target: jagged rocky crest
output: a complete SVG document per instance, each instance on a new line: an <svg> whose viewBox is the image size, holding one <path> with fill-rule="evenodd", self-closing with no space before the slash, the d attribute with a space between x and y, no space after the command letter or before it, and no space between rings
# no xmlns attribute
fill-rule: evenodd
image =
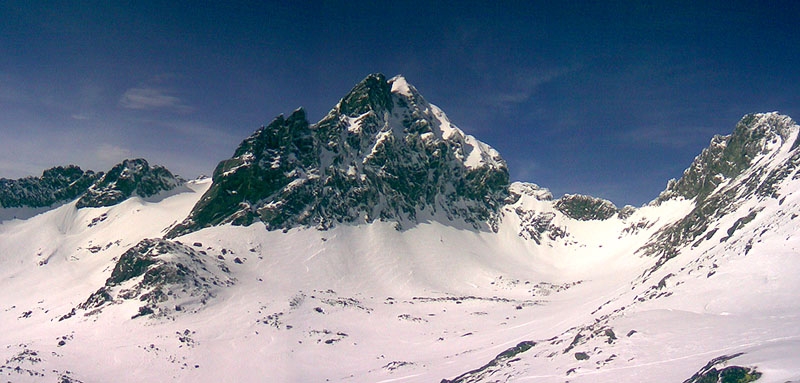
<svg viewBox="0 0 800 383"><path fill-rule="evenodd" d="M0 180L0 207L4 208L21 207L30 207L34 208L47 207L75 199L86 191L103 173L98 174L91 171L84 171L79 167L71 165L64 167L54 167L43 172L41 177L27 177L14 180L4 178Z"/></svg>
<svg viewBox="0 0 800 383"><path fill-rule="evenodd" d="M121 163L116 165L96 181L83 195L76 203L76 208L113 206L133 196L137 196L145 198L150 197L164 191L172 190L183 182L164 167L156 165L151 167L145 159L136 159L132 160L125 160Z"/></svg>
<svg viewBox="0 0 800 383"><path fill-rule="evenodd" d="M657 232L646 245L639 250L643 254L659 257L658 262L646 275L659 268L668 260L678 255L682 247L690 245L697 246L700 242L711 238L718 229L711 226L725 215L734 213L748 200L778 199L782 204L782 197L778 192L780 184L786 181L799 178L800 154L798 135L800 128L790 117L774 113L747 114L739 121L732 135L714 137L709 147L703 150L679 180L670 180L666 189L652 204L659 204L670 199L694 199L694 207L685 217ZM753 209L736 220L736 224L727 230L729 236L755 218L759 211Z"/></svg>
<svg viewBox="0 0 800 383"><path fill-rule="evenodd" d="M144 159L128 159L116 165L106 173L96 173L90 170L84 171L78 166L55 167L44 171L41 177L27 177L15 180L0 179L0 208L16 208L20 207L43 208L65 203L77 199L76 208L113 206L133 196L147 198L165 191L170 191L185 182L162 166L152 166Z"/></svg>
<svg viewBox="0 0 800 383"><path fill-rule="evenodd" d="M789 117L773 112L746 115L739 121L731 135L713 137L709 146L698 155L679 180L670 180L666 189L654 202L659 203L671 198L680 197L702 201L720 185L734 178L752 166L754 158L770 152L792 140L790 149L794 151L800 143L793 135L796 130L796 123Z"/></svg>
<svg viewBox="0 0 800 383"><path fill-rule="evenodd" d="M399 76L388 80L382 74L369 76L355 87L318 123L310 125L303 110L299 109L287 117L280 116L242 142L232 158L221 162L214 171L212 185L184 222L174 228L168 236L176 236L218 224L248 225L257 221L263 222L269 230L308 226L326 229L337 223L374 221L417 222L419 215L445 217L447 221L464 221L479 229L489 229L508 193L509 178L506 164L495 150L452 125L441 110L425 101L416 89Z"/></svg>

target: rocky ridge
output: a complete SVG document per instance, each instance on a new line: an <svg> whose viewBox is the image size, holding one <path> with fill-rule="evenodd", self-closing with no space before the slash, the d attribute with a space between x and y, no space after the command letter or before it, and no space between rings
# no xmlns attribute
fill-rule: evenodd
<svg viewBox="0 0 800 383"><path fill-rule="evenodd" d="M104 174L93 184L86 191L76 203L76 207L80 208L87 207L96 207L113 206L133 196L137 196L145 198L150 197L164 191L170 191L184 182L162 166L150 166L146 160L142 159L125 160Z"/></svg>
<svg viewBox="0 0 800 383"><path fill-rule="evenodd" d="M610 218L619 212L619 209L610 201L589 196L583 195L571 195L567 194L554 203L554 207L565 215L571 218L584 221L589 220L604 220Z"/></svg>
<svg viewBox="0 0 800 383"><path fill-rule="evenodd" d="M0 207L4 208L25 207L30 207L34 208L45 207L75 199L86 191L101 175L90 170L85 172L79 167L72 165L64 167L55 167L45 170L40 177L27 177L14 180L10 179L0 179Z"/></svg>
<svg viewBox="0 0 800 383"><path fill-rule="evenodd" d="M715 136L708 147L701 152L679 180L670 180L666 190L651 204L659 204L671 199L693 199L694 207L688 215L658 232L639 252L646 255L658 257L659 260L652 270L659 268L666 261L678 255L681 248L690 245L696 246L704 239L710 239L718 230L712 225L724 216L735 213L747 201L773 199L782 204L782 197L778 191L781 184L799 178L800 154L798 136L799 126L789 117L774 112L746 115L737 124L732 134L727 136ZM746 212L737 222L736 226L728 229L729 235L755 218L759 209Z"/></svg>
<svg viewBox="0 0 800 383"><path fill-rule="evenodd" d="M151 166L145 159L127 159L105 172L84 171L79 167L74 165L55 167L44 171L41 177L27 177L14 180L0 178L0 208L44 208L56 206L77 199L76 208L113 206L133 196L147 198L165 191L173 190L185 181L174 175L163 166Z"/></svg>
<svg viewBox="0 0 800 383"><path fill-rule="evenodd" d="M105 284L68 314L59 319L68 319L80 311L87 316L99 313L107 306L127 301L137 301L142 303L137 313L133 318L146 315L161 317L196 309L205 304L207 300L213 297L215 290L234 284L235 279L229 276L230 271L224 263L206 256L204 251L195 249L182 243L158 239L146 239L121 254Z"/></svg>

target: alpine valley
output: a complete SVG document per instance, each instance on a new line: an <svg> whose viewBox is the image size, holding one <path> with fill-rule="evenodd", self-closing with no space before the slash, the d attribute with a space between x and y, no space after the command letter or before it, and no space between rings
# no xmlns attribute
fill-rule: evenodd
<svg viewBox="0 0 800 383"><path fill-rule="evenodd" d="M0 375L3 382L507 382L800 382L800 127L791 118L775 113L745 115L728 136L715 136L684 173L646 206L619 208L608 201L583 195L566 195L556 200L548 190L529 183L509 182L508 168L498 152L457 128L440 109L426 101L403 77L367 76L320 121L311 124L302 108L257 130L214 170L213 177L186 181L142 159L125 161L106 172L85 171L73 165L45 170L42 176L0 181Z"/></svg>

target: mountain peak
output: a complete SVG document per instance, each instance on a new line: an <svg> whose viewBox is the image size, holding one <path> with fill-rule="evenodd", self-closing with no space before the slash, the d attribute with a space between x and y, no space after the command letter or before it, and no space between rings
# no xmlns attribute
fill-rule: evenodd
<svg viewBox="0 0 800 383"><path fill-rule="evenodd" d="M735 150L741 150L744 160L751 160L760 154L776 150L789 141L796 135L799 128L795 122L788 116L779 114L778 112L771 112L769 113L758 113L745 115L737 124L736 127L727 144L728 146L733 145ZM792 143L792 148L796 147L796 139Z"/></svg>
<svg viewBox="0 0 800 383"><path fill-rule="evenodd" d="M788 138L797 127L797 125L791 117L781 114L777 111L762 113L753 113L745 115L737 124L737 128L733 135L737 134L740 129L744 131L755 132L759 131L764 132L771 132L779 135L784 138Z"/></svg>
<svg viewBox="0 0 800 383"><path fill-rule="evenodd" d="M720 185L734 178L753 166L763 167L770 163L769 158L775 157L778 152L794 150L800 143L797 138L800 127L789 117L775 112L747 114L738 122L732 134L725 136L714 136L708 147L697 156L690 167L686 169L679 180L670 180L666 189L654 202L659 203L667 199L678 197L702 200L711 193Z"/></svg>
<svg viewBox="0 0 800 383"><path fill-rule="evenodd" d="M392 108L391 92L391 88L383 74L373 74L368 76L354 87L339 103L338 108L340 113L349 117L356 117L370 111L388 110Z"/></svg>
<svg viewBox="0 0 800 383"><path fill-rule="evenodd" d="M80 167L73 165L65 166L59 166L44 170L41 177L27 177L14 180L0 179L0 208L21 207L41 208L68 201L80 196L102 174L97 174L92 171L83 171Z"/></svg>
<svg viewBox="0 0 800 383"><path fill-rule="evenodd" d="M80 208L87 207L98 207L111 206L119 203L132 196L149 197L164 191L172 190L183 182L163 166L151 166L145 159L127 159L115 166L96 181L76 203L76 207Z"/></svg>
<svg viewBox="0 0 800 383"><path fill-rule="evenodd" d="M405 222L416 222L418 212L449 222L460 220L480 229L489 228L491 220L498 219L498 210L507 193L508 173L505 163L495 150L452 125L443 112L429 103L400 75L388 80L381 74L372 74L359 83L318 123L310 125L302 111L293 113L288 119L281 116L243 141L232 158L221 162L214 173L214 183L193 210L189 217L169 234L175 236L209 226L227 223L247 225L260 220L271 230L303 226L313 226L323 229L342 222L369 222L376 219L395 221L399 227Z"/></svg>
<svg viewBox="0 0 800 383"><path fill-rule="evenodd" d="M651 205L657 205L669 199L682 199L693 200L693 207L690 213L672 225L664 228L642 249L648 254L660 256L654 270L676 254L676 249L691 243L693 247L705 238L711 238L716 230L711 227L717 221L754 201L777 199L777 205L782 205L786 197L786 185L796 178L800 162L800 150L798 146L798 134L800 127L790 117L774 113L748 114L739 121L731 135L714 137L710 145L697 156L691 166L685 170L680 180L670 180L666 189ZM751 209L728 231L729 235L740 225L752 220L759 211Z"/></svg>

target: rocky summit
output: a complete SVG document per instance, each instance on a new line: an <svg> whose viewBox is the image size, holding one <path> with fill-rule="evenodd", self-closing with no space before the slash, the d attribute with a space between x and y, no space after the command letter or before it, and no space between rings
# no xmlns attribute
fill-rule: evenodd
<svg viewBox="0 0 800 383"><path fill-rule="evenodd" d="M754 219L764 208L746 206L756 201L776 200L781 205L785 200L785 192L781 191L781 185L798 178L797 170L800 165L800 141L797 136L800 128L790 117L774 113L747 114L737 124L732 135L714 137L709 146L700 153L679 180L670 180L665 191L650 204L657 205L669 200L686 199L694 201L694 207L685 217L659 231L641 251L645 254L658 256L659 260L654 269L677 255L679 247L691 244L696 247L703 241L712 238L719 230L713 226L722 218L732 214L740 214L734 225L721 232L728 234L719 240L725 241L737 230Z"/></svg>
<svg viewBox="0 0 800 383"><path fill-rule="evenodd" d="M76 199L75 204L77 208L114 206L133 196L146 198L174 189L186 181L174 175L163 166L151 166L145 159L127 159L111 168L108 172L85 171L74 165L55 167L44 171L41 177L27 177L14 180L0 179L0 208L53 208Z"/></svg>
<svg viewBox="0 0 800 383"><path fill-rule="evenodd" d="M28 207L36 208L45 207L75 199L86 191L100 176L92 171L84 171L79 167L72 165L64 167L55 167L44 171L41 177L27 177L14 180L6 179L0 179L0 207L5 208Z"/></svg>
<svg viewBox="0 0 800 383"><path fill-rule="evenodd" d="M161 192L172 190L184 181L172 174L169 170L162 166L150 166L146 160L142 159L125 160L101 176L81 197L76 203L77 208L88 207L112 206L121 202L132 196L150 197Z"/></svg>
<svg viewBox="0 0 800 383"><path fill-rule="evenodd" d="M505 162L494 149L465 134L448 120L440 109L426 101L413 86L400 76L387 80L382 74L369 76L356 86L319 122L310 125L303 110L297 110L287 117L280 116L242 142L231 159L220 162L213 174L213 184L186 220L169 234L175 236L218 224L248 225L257 221L263 222L269 230L308 226L326 229L338 223L370 222L376 220L396 222L398 228L421 219L439 219L445 222L464 222L476 228L492 229L499 208L508 194L509 177Z"/></svg>
<svg viewBox="0 0 800 383"><path fill-rule="evenodd" d="M768 195L772 187L795 168L798 160L793 157L786 160L781 169L766 169L767 161L771 154L777 154L778 149L793 151L800 145L800 140L792 138L797 128L796 123L789 117L773 112L746 115L737 123L733 133L726 136L715 136L711 141L709 146L698 155L679 180L670 180L665 191L656 199L655 204L670 198L680 197L702 201L720 186L746 171L754 165L758 168L753 171L759 174L769 171L773 172L759 188L748 187L748 194L760 189L759 195ZM756 186L757 181L753 179L748 186Z"/></svg>

